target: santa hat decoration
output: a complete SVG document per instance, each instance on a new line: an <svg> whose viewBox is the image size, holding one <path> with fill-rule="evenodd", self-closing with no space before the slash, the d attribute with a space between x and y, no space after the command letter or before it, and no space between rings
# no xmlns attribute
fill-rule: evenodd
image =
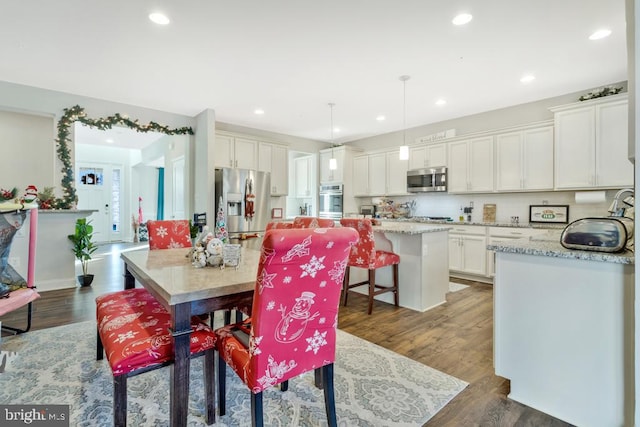
<svg viewBox="0 0 640 427"><path fill-rule="evenodd" d="M33 185L29 185L26 189L23 198L24 203L32 203L36 201L38 196L38 192L37 188Z"/></svg>

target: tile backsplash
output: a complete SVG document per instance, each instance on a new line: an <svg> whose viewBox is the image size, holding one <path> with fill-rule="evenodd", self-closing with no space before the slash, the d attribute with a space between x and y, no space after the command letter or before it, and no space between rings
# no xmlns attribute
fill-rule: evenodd
<svg viewBox="0 0 640 427"><path fill-rule="evenodd" d="M473 202L472 222L483 222L483 204L496 204L496 222L503 223L511 223L511 217L518 217L520 223L529 223L529 205L569 205L569 222L586 217L609 216L608 209L616 194L617 190L606 190L606 202L588 203L576 203L574 191L521 193L464 194L434 193L417 194L413 196L388 197L396 203L404 203L412 200L416 200L415 216L445 216L450 217L457 221L460 215L468 216L462 213L461 208L470 206ZM361 199L361 204L368 204L370 199ZM373 203L377 203L380 198L372 198Z"/></svg>

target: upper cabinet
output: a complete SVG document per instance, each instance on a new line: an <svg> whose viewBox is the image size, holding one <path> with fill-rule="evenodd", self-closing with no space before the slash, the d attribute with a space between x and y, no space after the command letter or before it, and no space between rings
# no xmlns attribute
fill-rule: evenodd
<svg viewBox="0 0 640 427"><path fill-rule="evenodd" d="M553 126L543 127L496 135L495 145L496 155L496 191L551 190L554 184L553 175L554 156L553 145Z"/></svg>
<svg viewBox="0 0 640 427"><path fill-rule="evenodd" d="M371 154L358 156L353 159L354 196L391 196L404 195L408 194L406 190L406 175L408 164L406 160L399 160L399 150L393 150L395 151L371 153Z"/></svg>
<svg viewBox="0 0 640 427"><path fill-rule="evenodd" d="M282 145L269 143L260 141L258 147L258 170L266 172L270 172L271 180L271 196L282 196L288 194L288 148Z"/></svg>
<svg viewBox="0 0 640 427"><path fill-rule="evenodd" d="M399 150L388 152L386 152L386 195L394 196L407 194L407 180L408 160L399 160Z"/></svg>
<svg viewBox="0 0 640 427"><path fill-rule="evenodd" d="M492 192L494 189L494 163L493 136L489 136L454 142L448 144L448 191L461 193L470 192Z"/></svg>
<svg viewBox="0 0 640 427"><path fill-rule="evenodd" d="M419 169L427 167L438 167L447 166L447 143L439 143L437 144L433 144L410 147L409 152L408 170Z"/></svg>
<svg viewBox="0 0 640 427"><path fill-rule="evenodd" d="M295 183L296 197L301 198L307 198L312 196L313 194L312 184L313 180L311 175L313 170L311 163L313 157L309 156L304 157L299 157L294 159L295 173Z"/></svg>
<svg viewBox="0 0 640 427"><path fill-rule="evenodd" d="M628 159L628 114L627 93L553 108L555 128L555 189L614 188L633 186L633 165Z"/></svg>
<svg viewBox="0 0 640 427"><path fill-rule="evenodd" d="M331 149L321 150L320 153L320 184L331 183L342 183L344 174L344 159L345 151L344 146ZM332 170L330 167L330 159L335 157L337 164L337 168Z"/></svg>
<svg viewBox="0 0 640 427"><path fill-rule="evenodd" d="M258 141L236 136L216 133L214 166L218 167L222 167L248 169L257 169L258 165L257 157L258 155Z"/></svg>

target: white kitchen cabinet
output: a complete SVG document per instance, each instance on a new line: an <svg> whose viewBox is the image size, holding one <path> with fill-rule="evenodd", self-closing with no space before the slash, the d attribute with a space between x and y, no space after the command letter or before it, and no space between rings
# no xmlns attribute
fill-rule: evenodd
<svg viewBox="0 0 640 427"><path fill-rule="evenodd" d="M501 191L546 190L553 190L553 126L538 128L496 135L495 147L496 151L496 190Z"/></svg>
<svg viewBox="0 0 640 427"><path fill-rule="evenodd" d="M367 155L362 156L354 157L353 162L353 188L354 196L369 196L369 156Z"/></svg>
<svg viewBox="0 0 640 427"><path fill-rule="evenodd" d="M549 233L551 230L545 229L510 227L488 227L487 240L487 244L491 245L492 244L507 243L518 239L529 238L536 236L541 236ZM487 276L491 277L495 277L495 251L487 249Z"/></svg>
<svg viewBox="0 0 640 427"><path fill-rule="evenodd" d="M454 272L485 276L486 272L486 232L485 227L479 226L454 226L449 232L449 269Z"/></svg>
<svg viewBox="0 0 640 427"><path fill-rule="evenodd" d="M386 157L385 153L377 153L369 155L369 194L373 196L381 196L386 195L386 178L387 174L386 169Z"/></svg>
<svg viewBox="0 0 640 427"><path fill-rule="evenodd" d="M409 159L408 170L425 168L428 167L436 167L447 166L447 143L440 143L438 144L433 144L410 147L409 152Z"/></svg>
<svg viewBox="0 0 640 427"><path fill-rule="evenodd" d="M258 155L258 141L230 135L220 134L216 134L215 147L215 152L214 165L217 167L222 167L248 169L257 169L258 165L257 157Z"/></svg>
<svg viewBox="0 0 640 427"><path fill-rule="evenodd" d="M407 178L406 178L408 167L408 161L399 159L399 149L386 153L386 195L394 196L407 194Z"/></svg>
<svg viewBox="0 0 640 427"><path fill-rule="evenodd" d="M474 139L449 143L448 155L449 159L448 174L448 191L453 193L482 192L492 192L494 188L493 136L487 136Z"/></svg>
<svg viewBox="0 0 640 427"><path fill-rule="evenodd" d="M628 159L628 106L626 93L609 97L552 108L555 126L555 189L608 188L619 188L633 185L633 165Z"/></svg>
<svg viewBox="0 0 640 427"><path fill-rule="evenodd" d="M258 170L270 173L270 177L271 187L270 191L272 196L282 196L288 194L288 148L282 145L269 143L260 141L258 148Z"/></svg>
<svg viewBox="0 0 640 427"><path fill-rule="evenodd" d="M345 163L344 164L345 150L344 146L331 149L320 150L320 184L331 183L343 183L343 178ZM337 168L333 170L329 168L329 164L332 157L336 159L337 163Z"/></svg>
<svg viewBox="0 0 640 427"><path fill-rule="evenodd" d="M311 175L312 170L311 163L312 159L311 155L306 157L299 157L294 160L295 173L296 183L295 181L296 197L301 198L308 198L313 194L311 186L313 181Z"/></svg>

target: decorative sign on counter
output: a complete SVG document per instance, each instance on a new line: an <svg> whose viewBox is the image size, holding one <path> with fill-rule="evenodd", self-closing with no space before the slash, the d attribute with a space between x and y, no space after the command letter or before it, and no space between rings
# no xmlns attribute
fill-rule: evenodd
<svg viewBox="0 0 640 427"><path fill-rule="evenodd" d="M529 223L560 223L567 224L569 219L569 205L530 205L530 210Z"/></svg>
<svg viewBox="0 0 640 427"><path fill-rule="evenodd" d="M496 221L496 204L484 204L483 209L483 223L495 223Z"/></svg>

